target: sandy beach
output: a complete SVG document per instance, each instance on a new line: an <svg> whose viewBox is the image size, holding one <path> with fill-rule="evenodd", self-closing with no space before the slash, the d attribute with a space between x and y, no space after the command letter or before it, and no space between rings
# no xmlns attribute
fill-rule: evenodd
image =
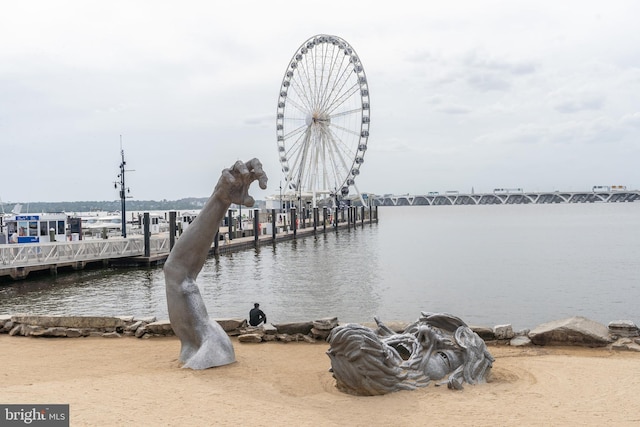
<svg viewBox="0 0 640 427"><path fill-rule="evenodd" d="M328 343L280 343L242 344L234 340L237 362L231 365L202 371L182 370L177 360L180 344L176 337L146 339L124 338L101 338L57 339L13 337L0 335L0 403L69 404L71 426L233 426L241 425L354 426L387 425L417 426L428 425L600 425L640 425L640 353L570 347L543 347L513 348L506 346L489 346L495 358L491 382L454 391L433 385L413 391L405 391L377 397L357 397L339 393L329 370Z"/></svg>

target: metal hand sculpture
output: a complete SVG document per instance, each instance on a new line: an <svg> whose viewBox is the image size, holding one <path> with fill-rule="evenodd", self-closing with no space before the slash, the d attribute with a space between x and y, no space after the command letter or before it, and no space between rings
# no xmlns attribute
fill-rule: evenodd
<svg viewBox="0 0 640 427"><path fill-rule="evenodd" d="M218 323L210 319L195 279L206 261L219 226L231 203L252 207L255 201L248 193L249 185L257 179L262 190L266 188L267 178L258 159L253 159L245 163L238 160L231 169L224 169L212 195L195 219L177 241L165 263L164 269L169 319L172 327L181 342L180 360L185 368L202 369L229 364L235 362L235 353L229 337Z"/></svg>
<svg viewBox="0 0 640 427"><path fill-rule="evenodd" d="M330 348L327 353L331 360L332 370L338 389L349 394L360 395L380 395L399 390L409 390L428 385L431 380L441 380L448 376L448 380L442 381L436 385L447 384L450 389L462 389L463 381L472 384L485 382L494 360L486 348L485 342L460 319L452 315L427 313L423 312L419 320L405 329L402 334L395 333L376 318L377 331L355 324L348 324L334 328L328 338Z"/></svg>

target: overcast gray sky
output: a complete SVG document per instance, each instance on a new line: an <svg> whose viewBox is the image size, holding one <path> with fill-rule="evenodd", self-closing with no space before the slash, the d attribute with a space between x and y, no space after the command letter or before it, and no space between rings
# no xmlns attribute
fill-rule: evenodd
<svg viewBox="0 0 640 427"><path fill-rule="evenodd" d="M173 199L209 196L222 170L239 159L260 158L270 179L267 191L251 187L256 199L278 193L281 176L276 142L275 119L278 93L286 67L299 45L312 36L324 33L341 37L353 46L363 62L370 88L371 118L369 145L357 184L361 192L411 194L450 190L488 192L497 187L519 187L533 191L590 189L595 185L620 185L640 189L640 50L638 21L639 1L398 1L372 2L324 0L320 2L268 1L54 1L4 2L0 7L0 138L2 154L0 198L3 202L117 200L116 182L120 160L120 134L128 165L127 183L134 199Z"/></svg>

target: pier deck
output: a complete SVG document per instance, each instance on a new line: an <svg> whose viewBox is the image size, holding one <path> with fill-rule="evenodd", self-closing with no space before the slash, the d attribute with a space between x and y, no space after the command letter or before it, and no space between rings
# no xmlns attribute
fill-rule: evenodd
<svg viewBox="0 0 640 427"><path fill-rule="evenodd" d="M61 269L81 270L88 266L109 267L138 267L162 265L170 254L170 237L168 232L149 236L149 251L145 251L144 237L141 235L124 238L120 237L111 237L107 239L92 239L69 242L9 244L0 245L0 279L9 277L15 280L26 278L31 272L47 271L54 275ZM308 236L337 230L329 224L324 227L320 225L315 228L311 225L292 231L277 233L275 237L271 234L255 236L239 237L228 241L220 240L212 244L210 254L221 254ZM366 219L351 223L340 222L337 229L350 229L377 221Z"/></svg>

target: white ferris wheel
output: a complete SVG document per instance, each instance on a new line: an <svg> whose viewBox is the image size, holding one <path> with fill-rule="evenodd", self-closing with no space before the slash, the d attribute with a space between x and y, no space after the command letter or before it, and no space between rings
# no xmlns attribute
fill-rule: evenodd
<svg viewBox="0 0 640 427"><path fill-rule="evenodd" d="M298 48L288 65L280 88L276 122L278 152L285 183L285 193L288 197L313 203L314 208L319 200L330 198L334 203L339 196L348 197L352 186L363 205L366 205L355 184L364 160L369 135L370 109L368 82L360 59L353 48L342 38L330 35L317 35L308 39Z"/></svg>

